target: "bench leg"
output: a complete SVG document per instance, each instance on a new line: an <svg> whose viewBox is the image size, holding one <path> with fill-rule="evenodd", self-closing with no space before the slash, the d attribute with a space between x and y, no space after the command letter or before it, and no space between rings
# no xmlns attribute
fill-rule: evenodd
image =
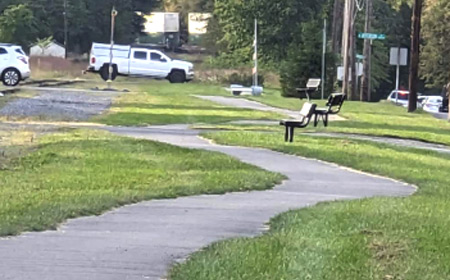
<svg viewBox="0 0 450 280"><path fill-rule="evenodd" d="M287 126L285 126L285 142L288 142L289 138L289 127Z"/></svg>
<svg viewBox="0 0 450 280"><path fill-rule="evenodd" d="M328 114L325 114L325 116L323 116L323 122L325 127L329 126L328 125Z"/></svg>
<svg viewBox="0 0 450 280"><path fill-rule="evenodd" d="M314 127L317 127L319 120L319 114L316 113L314 116Z"/></svg>
<svg viewBox="0 0 450 280"><path fill-rule="evenodd" d="M292 143L293 142L294 134L294 127L290 127L290 137L289 141Z"/></svg>

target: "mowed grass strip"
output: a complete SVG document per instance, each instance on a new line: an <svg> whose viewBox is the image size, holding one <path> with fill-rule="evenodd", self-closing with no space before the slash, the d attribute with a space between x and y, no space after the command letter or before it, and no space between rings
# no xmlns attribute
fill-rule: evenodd
<svg viewBox="0 0 450 280"><path fill-rule="evenodd" d="M202 194L218 194L234 191L261 190L270 188L283 179L281 175L265 171L218 153L185 149L155 142L118 137L104 132L89 130L78 130L44 137L35 151L24 157L11 162L0 171L0 236L14 235L26 231L39 231L54 228L60 223L70 218L88 215L96 215L115 207L145 200Z"/></svg>
<svg viewBox="0 0 450 280"><path fill-rule="evenodd" d="M256 238L238 239L217 243L194 255L185 264L177 265L172 269L170 279L209 279L328 279L332 280L389 279L450 279L450 217L449 213L450 189L450 155L361 141L342 139L318 138L299 135L293 144L284 144L281 134L245 132L222 132L206 135L221 144L263 147L290 154L320 159L353 168L402 180L418 186L418 193L408 198L376 198L345 202L322 203L310 208L288 212L272 219L268 233Z"/></svg>
<svg viewBox="0 0 450 280"><path fill-rule="evenodd" d="M403 138L450 145L450 122L436 119L430 114L419 109L414 113L408 113L407 108L395 105L386 101L382 101L377 103L371 103L350 101L346 101L343 106L340 115L348 120L333 122L325 131L323 127L315 128L308 128L307 131L332 132L351 133L369 135L394 137ZM281 96L281 91L274 89L265 90L265 95L262 97L244 97L246 98L264 103L271 106L299 111L302 105L305 100L301 101L297 98L285 98ZM325 100L311 100L320 106L324 106L326 102Z"/></svg>
<svg viewBox="0 0 450 280"><path fill-rule="evenodd" d="M93 121L111 125L136 125L140 126L147 125L170 124L218 123L244 119L253 120L266 120L282 118L279 114L221 106L214 103L197 98L191 95L223 95L227 92L219 86L193 83L181 84L171 84L166 81L151 81L141 86L141 92L123 94L120 98L116 99L109 112L99 117L94 118Z"/></svg>

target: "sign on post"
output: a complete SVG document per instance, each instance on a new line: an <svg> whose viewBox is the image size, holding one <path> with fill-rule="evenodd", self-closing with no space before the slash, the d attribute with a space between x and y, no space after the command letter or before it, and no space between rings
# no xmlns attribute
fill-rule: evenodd
<svg viewBox="0 0 450 280"><path fill-rule="evenodd" d="M407 60L408 58L408 49L404 48L398 48L394 47L390 49L390 65L408 66Z"/></svg>
<svg viewBox="0 0 450 280"><path fill-rule="evenodd" d="M337 78L339 81L343 81L344 72L344 68L343 66L339 66L337 70ZM355 69L358 76L362 76L363 74L363 64L358 62L359 63L355 63ZM352 79L351 74L349 77L350 82Z"/></svg>
<svg viewBox="0 0 450 280"><path fill-rule="evenodd" d="M398 48L394 47L390 49L390 65L395 65L396 67L396 92L397 90L396 99L396 104L398 104L398 96L400 73L400 66L407 66L408 53L408 49L404 48Z"/></svg>
<svg viewBox="0 0 450 280"><path fill-rule="evenodd" d="M362 39L379 40L384 40L386 39L386 35L385 34L367 33L358 33L358 38Z"/></svg>

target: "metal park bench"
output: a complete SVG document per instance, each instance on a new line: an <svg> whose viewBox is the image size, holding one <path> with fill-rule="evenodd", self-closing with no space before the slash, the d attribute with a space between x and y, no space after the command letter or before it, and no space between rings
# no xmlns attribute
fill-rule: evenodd
<svg viewBox="0 0 450 280"><path fill-rule="evenodd" d="M297 88L296 90L299 95L300 99L302 99L305 97L306 97L308 101L309 101L312 94L317 91L321 83L321 79L313 78L311 79L309 79L307 83L306 88Z"/></svg>
<svg viewBox="0 0 450 280"><path fill-rule="evenodd" d="M321 118L326 128L328 125L328 116L331 114L338 114L340 111L345 100L346 96L342 93L334 93L329 96L329 97L325 107L321 107L315 108L314 115L314 124L315 128L317 126L320 119Z"/></svg>
<svg viewBox="0 0 450 280"><path fill-rule="evenodd" d="M317 105L312 103L306 102L303 106L299 114L299 119L294 119L284 120L280 121L280 125L281 125L285 126L285 141L288 142L293 142L294 134L294 129L297 128L303 128L308 126L313 115L315 111Z"/></svg>

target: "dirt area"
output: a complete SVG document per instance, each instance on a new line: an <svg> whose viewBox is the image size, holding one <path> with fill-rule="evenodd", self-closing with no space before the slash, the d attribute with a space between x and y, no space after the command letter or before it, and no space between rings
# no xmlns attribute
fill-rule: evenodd
<svg viewBox="0 0 450 280"><path fill-rule="evenodd" d="M66 60L62 58L50 57L31 57L30 60L30 66L32 73L32 78L52 78L65 77L63 78L71 77L73 78L82 76L82 71L87 69L88 62L80 60Z"/></svg>
<svg viewBox="0 0 450 280"><path fill-rule="evenodd" d="M0 116L10 120L25 118L32 118L41 120L64 121L79 121L86 120L96 115L100 114L111 106L113 98L120 93L108 92L78 91L67 89L43 91L33 97L27 98L17 98L9 102L0 109Z"/></svg>

